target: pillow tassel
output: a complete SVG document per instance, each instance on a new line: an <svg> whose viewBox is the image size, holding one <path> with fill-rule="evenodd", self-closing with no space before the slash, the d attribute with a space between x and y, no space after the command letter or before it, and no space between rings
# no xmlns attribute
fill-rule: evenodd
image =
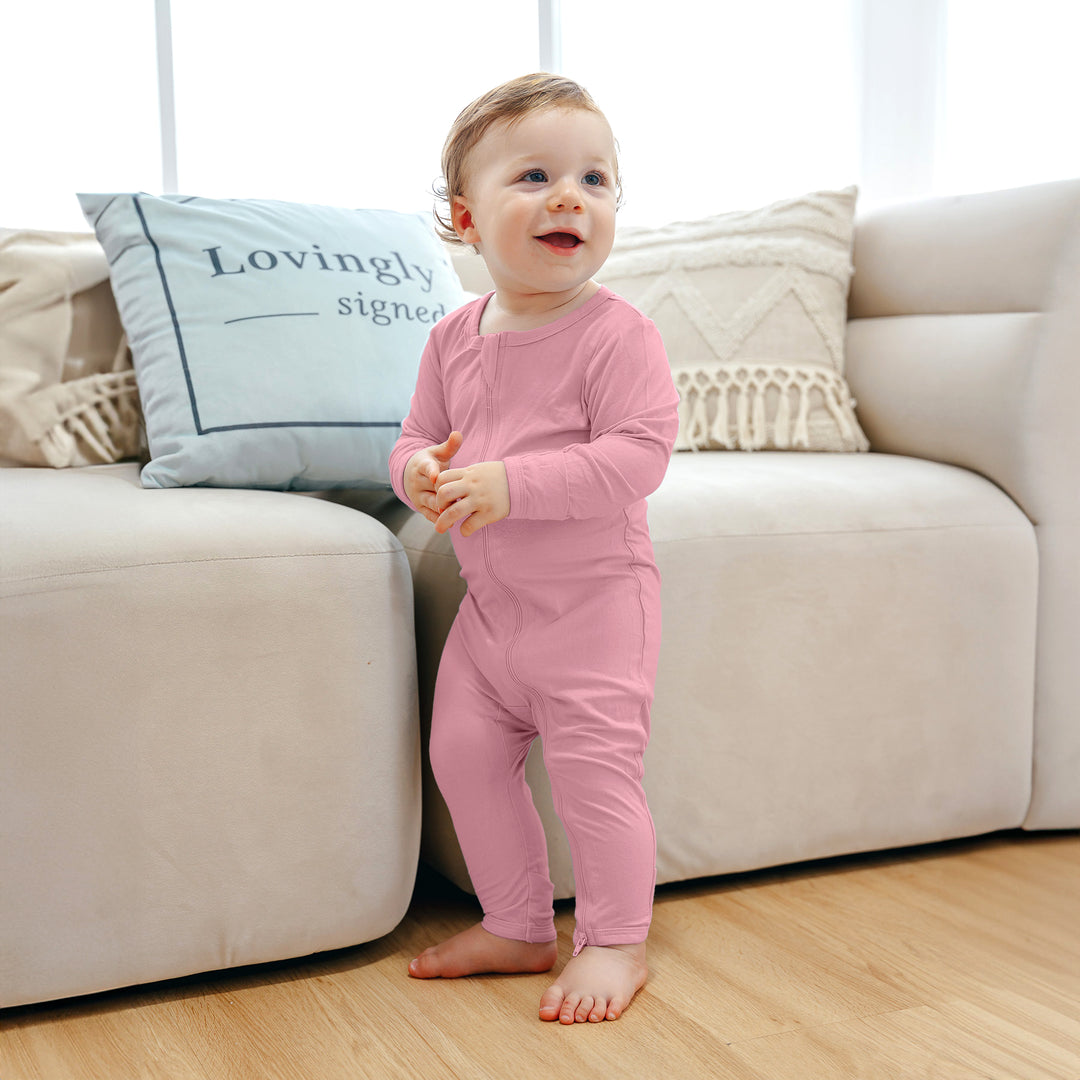
<svg viewBox="0 0 1080 1080"><path fill-rule="evenodd" d="M730 431L729 400L728 388L722 380L715 380L714 384L717 388L715 414L708 438L725 449L732 449L732 444Z"/></svg>
<svg viewBox="0 0 1080 1080"><path fill-rule="evenodd" d="M707 401L704 387L698 386L693 389L693 407L690 425L690 439L692 447L696 450L707 445L709 434L709 428L707 416Z"/></svg>
<svg viewBox="0 0 1080 1080"><path fill-rule="evenodd" d="M774 422L774 440L776 448L780 450L785 450L789 448L791 440L790 391L787 385L778 384L779 395L776 415Z"/></svg>
<svg viewBox="0 0 1080 1080"><path fill-rule="evenodd" d="M863 451L869 450L869 442L864 433L853 424L855 402L852 398L843 399L844 387L832 380L826 389L824 395L826 407L837 425L845 445Z"/></svg>
<svg viewBox="0 0 1080 1080"><path fill-rule="evenodd" d="M696 451L697 447L693 444L688 435L690 428L690 411L692 406L685 392L680 390L681 398L678 409L679 425L673 450L675 452L689 450Z"/></svg>
<svg viewBox="0 0 1080 1080"><path fill-rule="evenodd" d="M744 381L736 387L736 420L738 441L745 449L754 449L750 424L750 413L748 388Z"/></svg>
<svg viewBox="0 0 1080 1080"><path fill-rule="evenodd" d="M797 383L798 401L798 411L793 434L792 444L796 449L810 449L808 416L810 404L810 393L811 387L809 381L802 379Z"/></svg>
<svg viewBox="0 0 1080 1080"><path fill-rule="evenodd" d="M769 436L766 414L766 396L767 384L756 381L752 378L747 388L747 392L752 396L752 448L761 450L766 444Z"/></svg>

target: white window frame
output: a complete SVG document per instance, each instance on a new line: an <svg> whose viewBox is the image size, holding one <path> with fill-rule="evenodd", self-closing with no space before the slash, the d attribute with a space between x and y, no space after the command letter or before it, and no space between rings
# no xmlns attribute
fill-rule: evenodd
<svg viewBox="0 0 1080 1080"><path fill-rule="evenodd" d="M562 67L562 33L560 0L538 0L539 38L539 52L540 70L560 75Z"/></svg>
<svg viewBox="0 0 1080 1080"><path fill-rule="evenodd" d="M162 164L162 193L169 194L178 194L177 144L170 0L155 0L156 45L158 76L158 86Z"/></svg>

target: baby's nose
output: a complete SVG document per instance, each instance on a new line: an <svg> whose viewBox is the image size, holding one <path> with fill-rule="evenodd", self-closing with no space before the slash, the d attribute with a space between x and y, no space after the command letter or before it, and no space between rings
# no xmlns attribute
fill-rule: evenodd
<svg viewBox="0 0 1080 1080"><path fill-rule="evenodd" d="M579 191L567 181L555 188L552 193L551 205L554 209L561 210L571 209L576 210L581 208L582 204Z"/></svg>

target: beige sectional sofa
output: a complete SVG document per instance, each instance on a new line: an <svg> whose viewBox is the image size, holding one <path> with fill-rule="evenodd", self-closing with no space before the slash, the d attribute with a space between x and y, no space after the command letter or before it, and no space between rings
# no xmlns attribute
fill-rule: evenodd
<svg viewBox="0 0 1080 1080"><path fill-rule="evenodd" d="M1080 181L894 206L858 218L846 342L847 374L871 453L678 452L649 504L650 529L663 581L663 639L645 780L658 835L658 883L1012 828L1080 828L1080 558L1080 429L1073 419L1080 384ZM392 495L340 493L330 497L223 489L143 490L134 463L71 469L0 469L0 1007L355 944L389 932L407 909L422 831L422 856L462 887L469 884L445 809L420 756L439 654L464 588L449 541ZM528 772L546 828L557 897L573 895L570 859L535 747ZM477 261L459 260L466 288L484 289Z"/></svg>
<svg viewBox="0 0 1080 1080"><path fill-rule="evenodd" d="M676 452L661 487L649 498L650 531L663 582L663 637L644 782L657 829L657 883L1013 828L1080 827L1080 435L1071 413L1080 397L1080 180L895 206L857 219L846 342L847 374L871 453ZM416 591L421 717L427 723L439 653L464 589L449 540L394 499L379 513L408 551ZM445 807L425 768L423 858L465 889L470 885ZM557 898L574 895L569 848L554 812L538 745L526 768L546 829ZM487 287L479 259L457 260L467 289Z"/></svg>

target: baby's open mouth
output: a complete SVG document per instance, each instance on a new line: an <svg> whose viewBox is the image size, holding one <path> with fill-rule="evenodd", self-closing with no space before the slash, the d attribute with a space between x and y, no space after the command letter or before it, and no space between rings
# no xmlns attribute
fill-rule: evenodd
<svg viewBox="0 0 1080 1080"><path fill-rule="evenodd" d="M547 244L554 247L566 249L572 249L584 242L580 238L570 233L558 231L539 236L538 239Z"/></svg>

